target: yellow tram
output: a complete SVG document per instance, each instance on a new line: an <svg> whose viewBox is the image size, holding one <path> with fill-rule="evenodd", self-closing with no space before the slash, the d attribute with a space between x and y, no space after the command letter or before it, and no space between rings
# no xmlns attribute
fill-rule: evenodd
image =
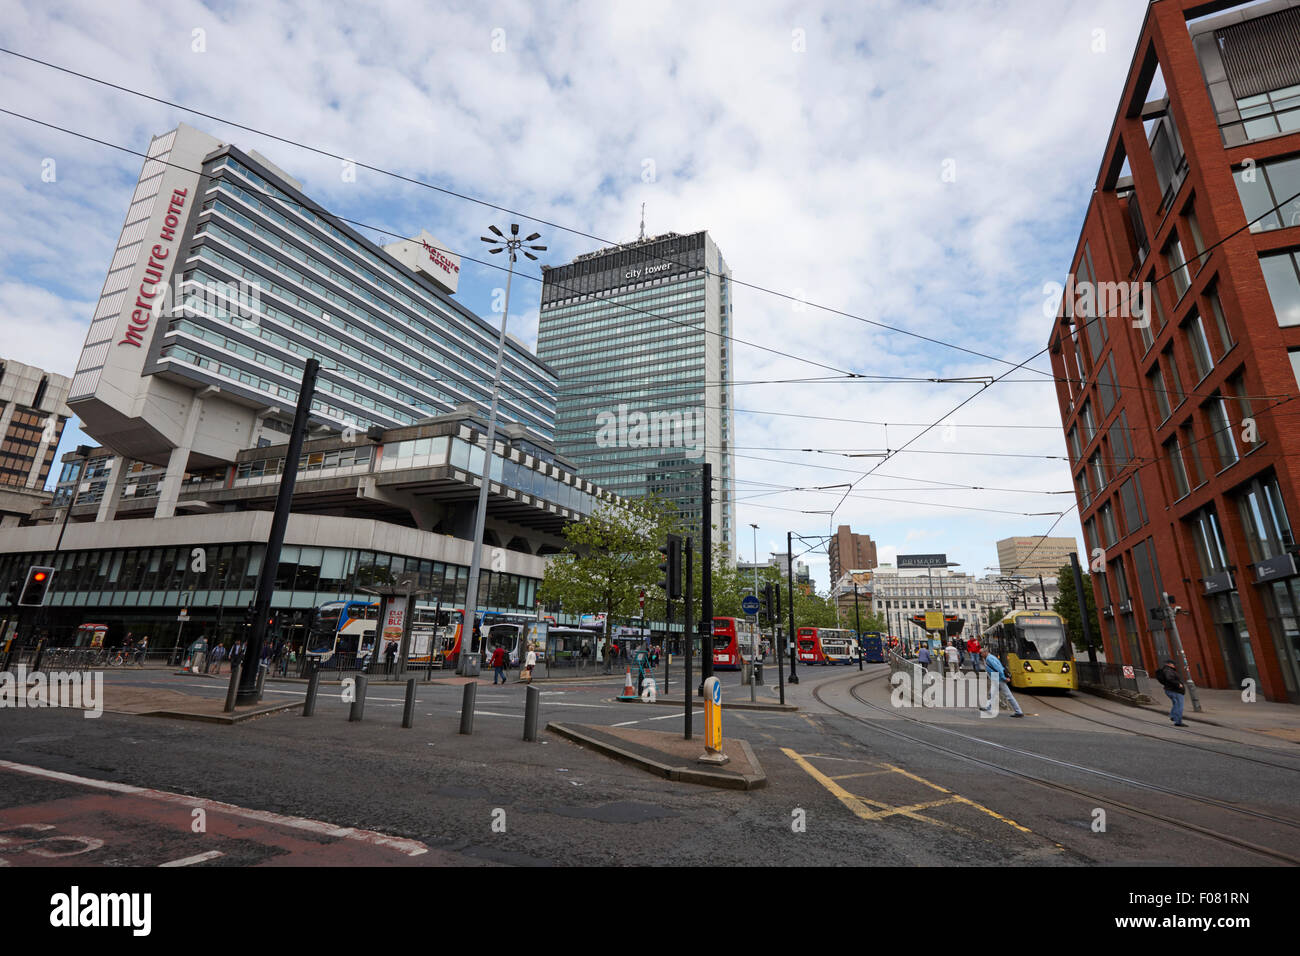
<svg viewBox="0 0 1300 956"><path fill-rule="evenodd" d="M1006 668L1010 684L1017 689L1054 688L1073 690L1078 689L1078 676L1072 644L1069 639L1064 619L1054 612L1019 610L1009 613L997 623L986 628L982 635L982 645L996 655Z"/></svg>

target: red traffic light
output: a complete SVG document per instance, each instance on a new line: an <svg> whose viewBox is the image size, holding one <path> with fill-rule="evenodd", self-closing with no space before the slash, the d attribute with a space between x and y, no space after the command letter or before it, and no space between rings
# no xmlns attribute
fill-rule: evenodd
<svg viewBox="0 0 1300 956"><path fill-rule="evenodd" d="M42 571L37 571L33 576L33 581L38 582L43 582L46 578L46 573Z"/></svg>

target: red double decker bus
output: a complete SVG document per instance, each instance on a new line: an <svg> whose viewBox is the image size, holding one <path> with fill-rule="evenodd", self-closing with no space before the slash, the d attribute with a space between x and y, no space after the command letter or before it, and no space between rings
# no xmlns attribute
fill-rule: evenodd
<svg viewBox="0 0 1300 956"><path fill-rule="evenodd" d="M820 664L853 663L852 645L852 632L844 629L818 628L805 627L797 630L798 661L806 663Z"/></svg>
<svg viewBox="0 0 1300 956"><path fill-rule="evenodd" d="M761 658L761 637L755 624L746 619L715 617L713 621L713 663L715 669L740 670L743 661L753 661Z"/></svg>

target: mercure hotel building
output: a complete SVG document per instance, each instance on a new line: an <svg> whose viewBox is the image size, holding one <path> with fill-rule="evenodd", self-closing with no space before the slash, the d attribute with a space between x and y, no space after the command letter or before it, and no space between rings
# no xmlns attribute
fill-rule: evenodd
<svg viewBox="0 0 1300 956"><path fill-rule="evenodd" d="M356 596L359 586L412 575L447 603L463 601L499 330L455 300L460 259L427 233L379 246L307 196L299 182L265 158L183 125L151 140L69 387L66 403L98 445L85 459L67 455L56 501L25 526L0 532L0 585L34 563L52 563L57 568L47 615L53 626L69 628L86 618L163 639L180 603L199 627L228 626L250 601L306 359L321 365L274 606L296 621L322 602ZM584 480L554 448L556 373L518 342L508 337L503 363L480 596L492 610L532 610L545 556L563 547L562 526L614 496ZM188 557L196 547L209 554L200 574ZM57 555L58 532L65 517L71 518Z"/></svg>

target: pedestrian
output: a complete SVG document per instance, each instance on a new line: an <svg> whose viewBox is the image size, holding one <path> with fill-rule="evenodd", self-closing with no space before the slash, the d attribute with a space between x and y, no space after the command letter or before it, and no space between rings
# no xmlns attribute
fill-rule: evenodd
<svg viewBox="0 0 1300 956"><path fill-rule="evenodd" d="M390 673L393 669L393 665L398 647L397 641L389 641L385 650L385 658L386 668Z"/></svg>
<svg viewBox="0 0 1300 956"><path fill-rule="evenodd" d="M148 649L148 634L141 639L136 653L135 660L136 665L143 668Z"/></svg>
<svg viewBox="0 0 1300 956"><path fill-rule="evenodd" d="M1154 676L1164 689L1171 702L1170 718L1174 726L1181 727L1187 726L1182 721L1184 706L1185 684L1179 676L1173 659L1168 659L1161 668L1157 670Z"/></svg>
<svg viewBox="0 0 1300 956"><path fill-rule="evenodd" d="M973 673L981 673L981 653L980 644L977 638L973 637L967 641L967 649L971 664Z"/></svg>
<svg viewBox="0 0 1300 956"><path fill-rule="evenodd" d="M928 672L928 667L931 661L931 655L928 642L921 644L918 653L917 658L923 670Z"/></svg>
<svg viewBox="0 0 1300 956"><path fill-rule="evenodd" d="M534 668L536 664L536 654L533 644L529 643L524 665L524 671L520 679L531 682Z"/></svg>
<svg viewBox="0 0 1300 956"><path fill-rule="evenodd" d="M212 674L219 675L221 671L221 665L226 656L226 649L224 644L218 643L214 648L211 655L211 660L213 667Z"/></svg>
<svg viewBox="0 0 1300 956"><path fill-rule="evenodd" d="M505 673L505 665L506 653L504 647L498 646L493 652L491 660L491 665L494 669L494 673L493 686L497 684L499 679L502 684L508 683Z"/></svg>
<svg viewBox="0 0 1300 956"><path fill-rule="evenodd" d="M1009 687L1008 676L1004 667L1000 661L988 648L982 649L984 668L988 672L990 683L990 695L985 705L980 707L981 711L989 712L992 708L995 696L999 694L1007 699L1013 709L1013 717L1022 718L1024 715Z"/></svg>
<svg viewBox="0 0 1300 956"><path fill-rule="evenodd" d="M959 650L955 641L951 641L946 648L947 666L949 671L955 674L960 673Z"/></svg>

